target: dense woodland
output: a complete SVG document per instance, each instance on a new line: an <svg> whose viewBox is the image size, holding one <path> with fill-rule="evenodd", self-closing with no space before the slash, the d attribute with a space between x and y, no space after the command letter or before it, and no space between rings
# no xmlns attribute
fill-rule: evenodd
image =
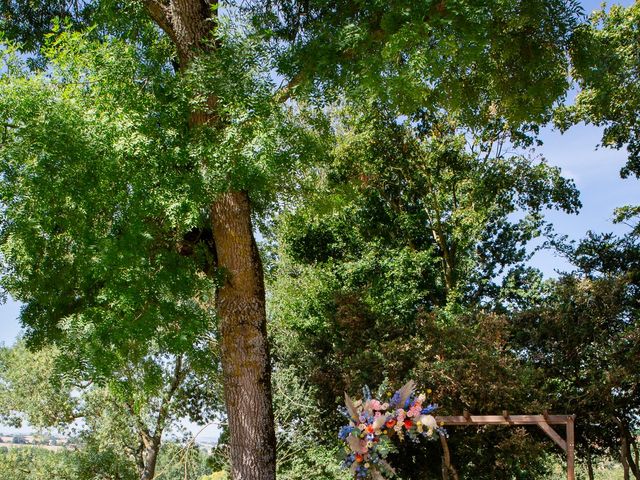
<svg viewBox="0 0 640 480"><path fill-rule="evenodd" d="M222 2L211 0L3 0L0 4L0 287L21 304L22 339L0 349L0 422L73 433L79 448L60 452L23 448L0 450L0 477L10 480L186 480L349 479L338 440L344 391L357 396L362 386L396 388L411 378L428 390L442 415L551 412L576 414L576 452L582 478L602 478L602 464L619 461L621 479L640 478L640 229L638 204L620 205L612 215L628 227L625 235L588 231L579 240L564 239L544 217L550 209L578 215L581 195L573 181L539 155L540 128L551 124L564 131L582 122L604 128L595 144L629 153L621 177L640 176L640 5L614 6L588 16L575 0L285 0ZM449 430L450 469L443 468L444 454L440 442L405 443L392 458L399 479L561 479L563 456L540 430L483 426ZM193 446L184 422L219 425L221 436L215 451L206 453ZM568 260L572 268L546 279L530 260L543 247Z"/></svg>

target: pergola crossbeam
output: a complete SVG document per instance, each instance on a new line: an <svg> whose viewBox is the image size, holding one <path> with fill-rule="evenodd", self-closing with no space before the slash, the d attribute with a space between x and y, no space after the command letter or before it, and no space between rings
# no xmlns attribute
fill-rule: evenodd
<svg viewBox="0 0 640 480"><path fill-rule="evenodd" d="M454 426L489 425L537 425L541 423L545 423L551 425L567 425L567 419L571 415L549 415L545 417L544 415L510 415L506 416L500 415L469 415L468 417L462 416L443 416L437 417L438 422L443 422L447 425Z"/></svg>
<svg viewBox="0 0 640 480"><path fill-rule="evenodd" d="M575 480L574 455L574 425L575 415L550 415L546 413L542 415L510 415L507 411L503 411L503 415L470 415L466 410L462 416L439 416L435 418L439 425L448 426L467 426L500 425L508 426L517 425L536 425L544 431L567 455L567 480ZM561 437L550 425L566 425L566 440Z"/></svg>

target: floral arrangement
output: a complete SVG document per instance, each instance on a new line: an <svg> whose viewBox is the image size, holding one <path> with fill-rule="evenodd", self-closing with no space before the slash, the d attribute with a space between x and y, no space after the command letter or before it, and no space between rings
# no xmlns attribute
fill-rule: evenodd
<svg viewBox="0 0 640 480"><path fill-rule="evenodd" d="M421 436L433 439L438 438L436 434L446 434L437 424L436 419L431 414L438 406L434 404L424 405L427 398L425 394L415 394L415 381L409 381L392 395L387 394L388 402L372 398L369 388L365 386L363 390L364 398L355 402L345 393L345 408L343 412L349 419L349 424L342 427L339 432L339 439L344 442L346 455L342 466L351 470L356 479L384 480L395 475L395 471L386 460L387 454L398 451L391 439L395 434L401 442L407 437L412 441L417 442ZM427 395L432 392L427 389Z"/></svg>

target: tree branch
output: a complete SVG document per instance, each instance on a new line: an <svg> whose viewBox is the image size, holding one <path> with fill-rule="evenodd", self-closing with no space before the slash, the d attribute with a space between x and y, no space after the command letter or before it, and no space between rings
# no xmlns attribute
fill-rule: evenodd
<svg viewBox="0 0 640 480"><path fill-rule="evenodd" d="M171 378L171 382L167 391L163 397L156 421L154 436L160 438L166 425L166 420L169 414L169 405L173 397L185 378L189 368L183 368L183 355L177 356L173 374Z"/></svg>
<svg viewBox="0 0 640 480"><path fill-rule="evenodd" d="M306 76L304 72L300 72L293 77L289 83L282 87L276 92L274 96L274 100L278 103L283 103L290 99L296 86L300 84L305 80Z"/></svg>
<svg viewBox="0 0 640 480"><path fill-rule="evenodd" d="M143 3L149 15L154 22L170 37L174 44L177 44L177 38L170 19L169 12L169 7L160 0L143 0Z"/></svg>

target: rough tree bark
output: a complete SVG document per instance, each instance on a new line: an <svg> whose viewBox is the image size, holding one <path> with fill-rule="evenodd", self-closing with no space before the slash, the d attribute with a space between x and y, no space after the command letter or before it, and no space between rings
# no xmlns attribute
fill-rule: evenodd
<svg viewBox="0 0 640 480"><path fill-rule="evenodd" d="M275 480L275 440L270 371L270 359L266 331L265 292L262 266L253 234L249 196L246 192L228 191L220 196L211 206L213 237L216 252L218 269L222 272L224 280L216 295L216 304L220 327L224 391L230 434L231 476L237 480ZM216 23L215 0L144 0L147 11L151 17L176 45L181 71L185 70L197 55L209 53L214 46L207 42ZM208 111L195 111L190 114L189 124L193 129L222 122L215 110L217 98L207 98Z"/></svg>
<svg viewBox="0 0 640 480"><path fill-rule="evenodd" d="M217 308L220 319L220 326L224 387L230 433L230 455L234 478L245 479L260 479L275 478L275 436L273 425L270 367L266 328L265 297L262 266L252 231L249 198L245 192L230 192L225 194L213 205L212 212L214 234L219 268L223 268L224 282L217 294Z"/></svg>
<svg viewBox="0 0 640 480"><path fill-rule="evenodd" d="M154 437L144 440L144 448L142 452L142 457L143 467L140 473L140 480L153 480L155 477L155 473L160 446L160 438Z"/></svg>

